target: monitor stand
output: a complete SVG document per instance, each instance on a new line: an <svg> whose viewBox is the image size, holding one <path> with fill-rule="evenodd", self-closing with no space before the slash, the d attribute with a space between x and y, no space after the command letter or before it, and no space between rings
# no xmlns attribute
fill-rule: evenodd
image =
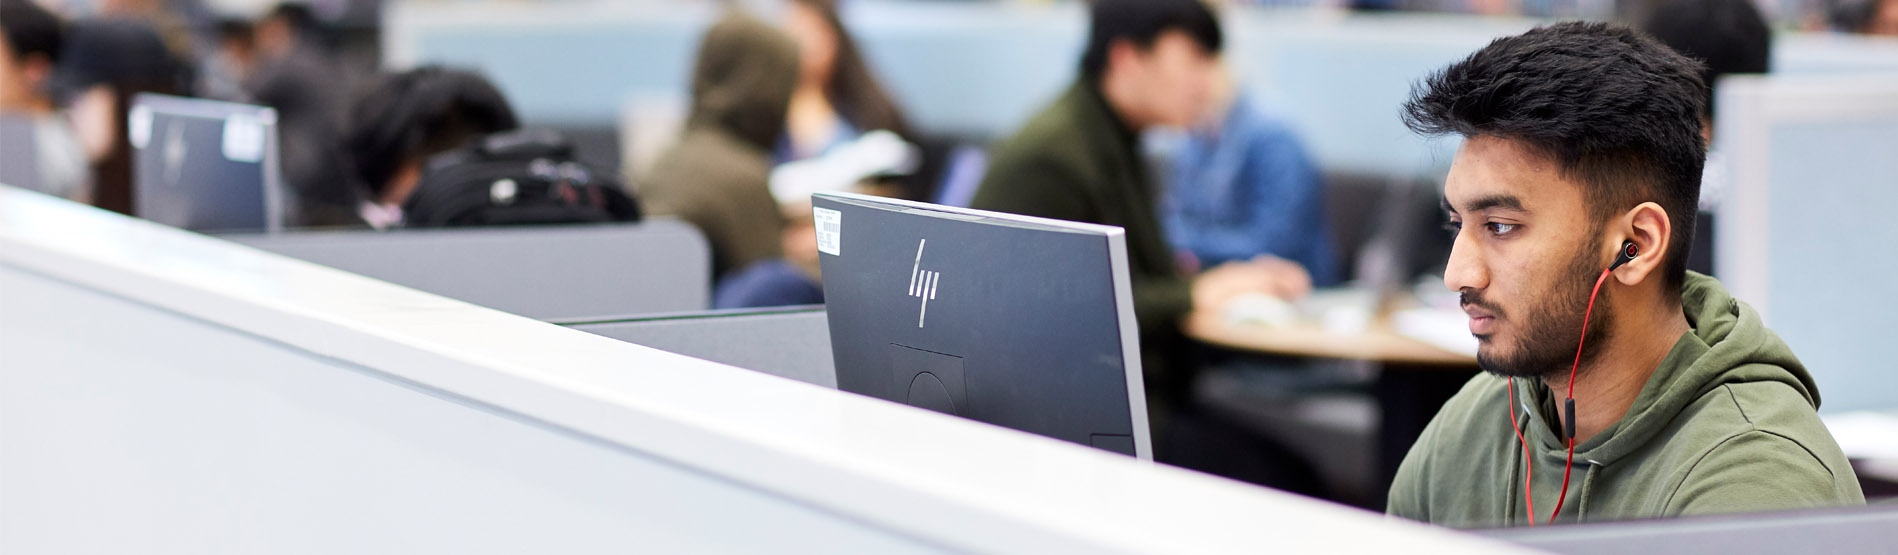
<svg viewBox="0 0 1898 555"><path fill-rule="evenodd" d="M968 416L969 405L966 396L963 361L961 357L922 350L891 343L888 349L893 390L899 400L911 405L953 415Z"/></svg>

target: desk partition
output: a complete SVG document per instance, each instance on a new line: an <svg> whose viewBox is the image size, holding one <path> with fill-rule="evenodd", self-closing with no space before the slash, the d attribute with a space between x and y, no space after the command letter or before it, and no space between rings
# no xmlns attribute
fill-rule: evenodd
<svg viewBox="0 0 1898 555"><path fill-rule="evenodd" d="M392 231L305 231L275 234L225 235L225 239L277 253L537 319L580 318L612 314L662 313L701 310L710 306L710 254L706 240L693 226L677 220L653 219L635 224L436 229Z"/></svg>
<svg viewBox="0 0 1898 555"><path fill-rule="evenodd" d="M556 322L574 329L623 341L834 389L837 383L826 312L821 305L763 309L743 309Z"/></svg>
<svg viewBox="0 0 1898 555"><path fill-rule="evenodd" d="M1898 372L1893 372L1887 342L1891 340L1891 315L1898 310L1898 290L1889 285L1898 270L1898 221L1892 214L1898 207L1898 71L1866 75L1790 75L1730 78L1722 83L1715 132L1719 164L1709 168L1726 174L1727 190L1717 218L1715 272L1734 296L1754 306L1808 367L1820 386L1823 412L1887 409L1898 404Z"/></svg>
<svg viewBox="0 0 1898 555"><path fill-rule="evenodd" d="M1571 555L1647 553L1664 553L1672 555L1725 555L1735 553L1824 553L1889 551L1898 544L1898 505L1877 505L1865 508L1833 509L1791 512L1682 518L1678 519L1484 531L1479 533L1542 550Z"/></svg>
<svg viewBox="0 0 1898 555"><path fill-rule="evenodd" d="M1101 451L617 341L15 189L0 189L0 553L613 553L642 552L1021 553L1339 551L1426 553L1513 552L1511 545L1113 455Z"/></svg>

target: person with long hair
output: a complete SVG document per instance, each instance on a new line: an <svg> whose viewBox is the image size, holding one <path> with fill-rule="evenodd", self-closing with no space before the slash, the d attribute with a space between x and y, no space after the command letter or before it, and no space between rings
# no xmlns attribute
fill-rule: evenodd
<svg viewBox="0 0 1898 555"><path fill-rule="evenodd" d="M774 156L779 162L799 160L819 156L835 146L847 143L868 132L878 130L889 131L913 143L913 135L902 114L884 88L871 72L856 43L844 26L837 8L837 0L794 0L789 2L783 23L784 30L796 41L800 53L798 85L793 93L787 116L785 135Z"/></svg>

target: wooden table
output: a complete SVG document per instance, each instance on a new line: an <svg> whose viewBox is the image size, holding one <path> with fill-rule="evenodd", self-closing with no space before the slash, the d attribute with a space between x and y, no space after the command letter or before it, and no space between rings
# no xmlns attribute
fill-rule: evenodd
<svg viewBox="0 0 1898 555"><path fill-rule="evenodd" d="M1312 321L1280 326L1234 322L1221 313L1201 311L1189 314L1182 324L1183 333L1196 341L1239 351L1278 356L1359 360L1375 363L1379 370L1374 390L1379 409L1378 448L1378 473L1372 485L1379 508L1404 456L1442 405L1479 371L1475 357L1458 353L1400 334L1393 329L1388 312L1372 320L1360 333L1335 333ZM1402 298L1391 305L1406 306L1415 302Z"/></svg>
<svg viewBox="0 0 1898 555"><path fill-rule="evenodd" d="M1359 334L1336 334L1311 321L1283 326L1231 322L1221 313L1200 311L1188 315L1182 326L1185 334L1195 340L1236 350L1292 357L1348 359L1409 366L1445 366L1460 370L1476 367L1475 357L1450 351L1398 333L1391 326L1388 315L1376 319Z"/></svg>

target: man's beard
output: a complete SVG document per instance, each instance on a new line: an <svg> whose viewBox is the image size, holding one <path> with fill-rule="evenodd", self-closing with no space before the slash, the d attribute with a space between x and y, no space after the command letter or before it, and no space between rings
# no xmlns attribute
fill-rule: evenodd
<svg viewBox="0 0 1898 555"><path fill-rule="evenodd" d="M1576 254L1556 282L1531 309L1517 311L1512 323L1517 336L1512 353L1506 356L1496 354L1493 348L1479 350L1477 358L1480 367L1490 373L1511 377L1545 378L1559 373L1561 364L1575 362L1577 340L1581 339L1584 315L1588 308L1589 296L1603 267L1593 263L1584 246L1584 252ZM1603 300L1608 295L1604 290L1596 300L1600 312L1591 316L1580 361L1585 365L1593 361L1604 345L1604 337L1611 321L1611 313ZM1498 321L1509 322L1509 317L1496 306L1489 304L1476 292L1464 291L1460 302L1465 305L1473 304L1498 316Z"/></svg>

